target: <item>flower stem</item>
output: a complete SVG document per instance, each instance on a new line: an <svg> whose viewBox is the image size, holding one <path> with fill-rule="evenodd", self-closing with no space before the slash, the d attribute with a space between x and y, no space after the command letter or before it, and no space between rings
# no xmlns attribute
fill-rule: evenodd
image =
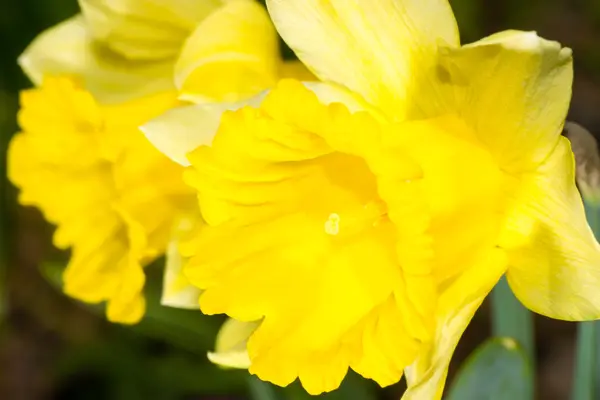
<svg viewBox="0 0 600 400"><path fill-rule="evenodd" d="M600 393L600 379L596 380L596 376L600 370L600 360L597 356L598 350L600 343L600 330L598 321L590 321L578 323L574 374L573 379L572 400L594 400ZM597 239L600 237L600 205L588 201L584 201L588 222Z"/></svg>
<svg viewBox="0 0 600 400"><path fill-rule="evenodd" d="M505 277L502 277L492 292L491 302L492 308L492 325L493 335L497 337L509 337L517 341L529 359L533 368L535 369L535 342L534 333L533 314L524 307L517 299L512 292Z"/></svg>
<svg viewBox="0 0 600 400"><path fill-rule="evenodd" d="M594 400L595 384L594 380L596 367L595 361L597 349L596 344L598 334L597 329L597 322L592 321L590 322L582 322L578 324L576 348L576 355L572 393L572 400Z"/></svg>
<svg viewBox="0 0 600 400"><path fill-rule="evenodd" d="M282 398L281 394L279 393L279 389L269 383L262 381L258 378L254 376L248 376L248 387L251 399L256 400L281 400Z"/></svg>

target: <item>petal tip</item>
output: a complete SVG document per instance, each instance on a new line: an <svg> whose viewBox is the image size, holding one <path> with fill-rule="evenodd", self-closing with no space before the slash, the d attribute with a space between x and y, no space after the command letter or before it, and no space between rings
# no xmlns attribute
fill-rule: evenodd
<svg viewBox="0 0 600 400"><path fill-rule="evenodd" d="M166 128L160 120L154 119L139 127L140 130L155 148L172 160L182 166L186 167L191 165L185 154L179 151L173 147L168 134L164 132Z"/></svg>

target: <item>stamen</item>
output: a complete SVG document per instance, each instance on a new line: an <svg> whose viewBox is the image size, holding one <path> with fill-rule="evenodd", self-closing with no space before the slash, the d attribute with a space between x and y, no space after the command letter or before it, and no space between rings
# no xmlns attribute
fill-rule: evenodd
<svg viewBox="0 0 600 400"><path fill-rule="evenodd" d="M340 217L337 213L333 213L331 214L330 214L324 226L325 226L325 232L330 235L336 235L338 234L340 229L339 225L340 221Z"/></svg>

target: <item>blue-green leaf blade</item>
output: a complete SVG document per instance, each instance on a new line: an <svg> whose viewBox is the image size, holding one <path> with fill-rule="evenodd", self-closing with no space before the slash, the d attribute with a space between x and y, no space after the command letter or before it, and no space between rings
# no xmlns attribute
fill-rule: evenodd
<svg viewBox="0 0 600 400"><path fill-rule="evenodd" d="M448 396L446 400L532 400L534 396L534 378L530 360L513 339L505 338L495 338L487 341L472 353L460 369L454 381Z"/></svg>

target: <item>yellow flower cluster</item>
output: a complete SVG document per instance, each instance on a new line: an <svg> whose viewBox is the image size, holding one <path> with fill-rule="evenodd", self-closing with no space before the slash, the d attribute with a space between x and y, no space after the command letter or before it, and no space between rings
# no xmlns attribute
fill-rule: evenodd
<svg viewBox="0 0 600 400"><path fill-rule="evenodd" d="M337 389L349 368L385 387L407 377L406 399L440 399L450 359L463 331L487 294L504 273L520 302L538 313L565 320L600 319L600 248L586 222L582 202L574 182L574 160L569 141L560 135L571 98L572 52L531 32L505 31L462 46L457 25L447 0L267 0L268 11L252 0L80 0L82 14L40 35L19 60L38 88L22 93L21 132L14 138L9 154L10 179L21 189L21 202L38 206L57 227L55 245L73 250L64 276L66 293L87 302L108 301L108 318L120 322L136 322L143 316L143 266L167 252L164 304L181 307L199 307L205 314L225 314L232 318L225 324L210 359L219 364L247 369L262 379L285 387L298 378L311 395ZM277 32L312 73L297 62L283 62L279 55Z"/></svg>

